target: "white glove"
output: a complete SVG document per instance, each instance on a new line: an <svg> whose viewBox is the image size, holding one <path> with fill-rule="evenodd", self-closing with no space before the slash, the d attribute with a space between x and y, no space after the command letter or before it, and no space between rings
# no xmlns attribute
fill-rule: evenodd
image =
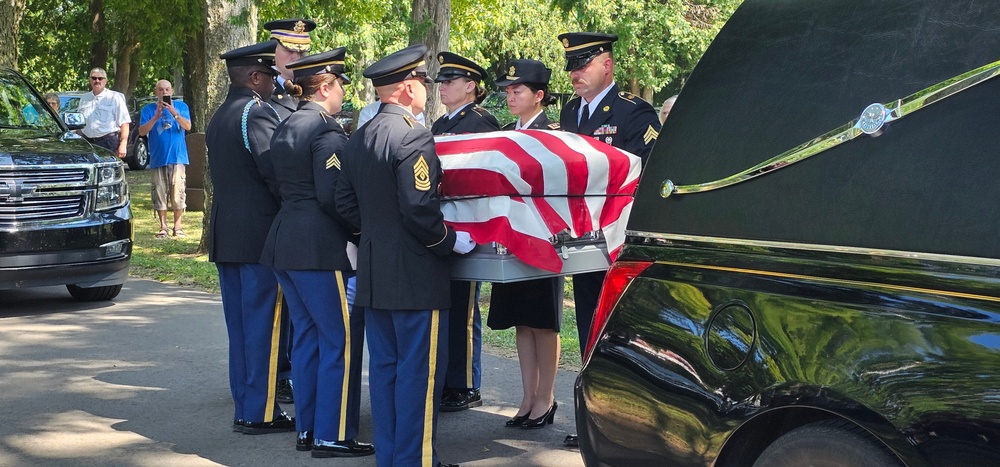
<svg viewBox="0 0 1000 467"><path fill-rule="evenodd" d="M461 231L456 231L456 242L453 251L460 254L465 254L470 252L475 248L476 244L471 238L470 233Z"/></svg>

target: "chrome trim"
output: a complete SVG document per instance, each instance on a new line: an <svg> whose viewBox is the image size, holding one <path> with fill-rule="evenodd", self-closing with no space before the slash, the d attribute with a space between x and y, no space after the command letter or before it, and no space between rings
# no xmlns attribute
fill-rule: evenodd
<svg viewBox="0 0 1000 467"><path fill-rule="evenodd" d="M751 247L811 251L906 259L920 261L932 261L995 267L1000 267L1000 259L979 257L975 257L895 250L831 245L773 241L768 241L674 234L647 232L627 230L626 236L647 238L659 240L744 246Z"/></svg>
<svg viewBox="0 0 1000 467"><path fill-rule="evenodd" d="M660 194L664 199L676 194L688 194L715 190L746 181L790 165L813 156L864 134L874 137L880 135L885 124L903 117L915 111L951 96L1000 74L1000 60L999 60L936 84L903 98L884 104L876 103L868 105L858 118L836 129L734 175L710 182L690 185L679 185L668 179L661 183Z"/></svg>

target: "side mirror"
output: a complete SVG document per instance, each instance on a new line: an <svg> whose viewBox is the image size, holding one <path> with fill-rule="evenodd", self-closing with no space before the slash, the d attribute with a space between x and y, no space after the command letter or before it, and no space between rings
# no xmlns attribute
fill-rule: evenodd
<svg viewBox="0 0 1000 467"><path fill-rule="evenodd" d="M69 130L76 130L81 129L85 127L86 123L85 119L82 113L76 112L67 112L62 114L63 123L67 126Z"/></svg>

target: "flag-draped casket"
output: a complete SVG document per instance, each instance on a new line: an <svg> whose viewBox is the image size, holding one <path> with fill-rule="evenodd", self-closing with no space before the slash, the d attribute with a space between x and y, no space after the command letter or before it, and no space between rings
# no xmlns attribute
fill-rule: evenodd
<svg viewBox="0 0 1000 467"><path fill-rule="evenodd" d="M437 149L444 173L441 184L442 209L446 222L457 230L468 232L479 247L471 254L456 260L453 274L456 278L508 282L548 276L606 269L623 246L626 226L641 168L639 157L593 139L566 132L538 130L523 130L436 137Z"/></svg>

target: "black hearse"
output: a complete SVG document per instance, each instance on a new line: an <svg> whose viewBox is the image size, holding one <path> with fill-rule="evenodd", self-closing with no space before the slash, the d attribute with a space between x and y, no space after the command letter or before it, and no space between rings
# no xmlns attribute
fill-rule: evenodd
<svg viewBox="0 0 1000 467"><path fill-rule="evenodd" d="M803 466L807 465L892 466L998 465L1000 454L1000 116L1000 1L747 0L722 30L690 77L656 143L638 188L625 249L608 274L575 396L582 456L587 466Z"/></svg>

